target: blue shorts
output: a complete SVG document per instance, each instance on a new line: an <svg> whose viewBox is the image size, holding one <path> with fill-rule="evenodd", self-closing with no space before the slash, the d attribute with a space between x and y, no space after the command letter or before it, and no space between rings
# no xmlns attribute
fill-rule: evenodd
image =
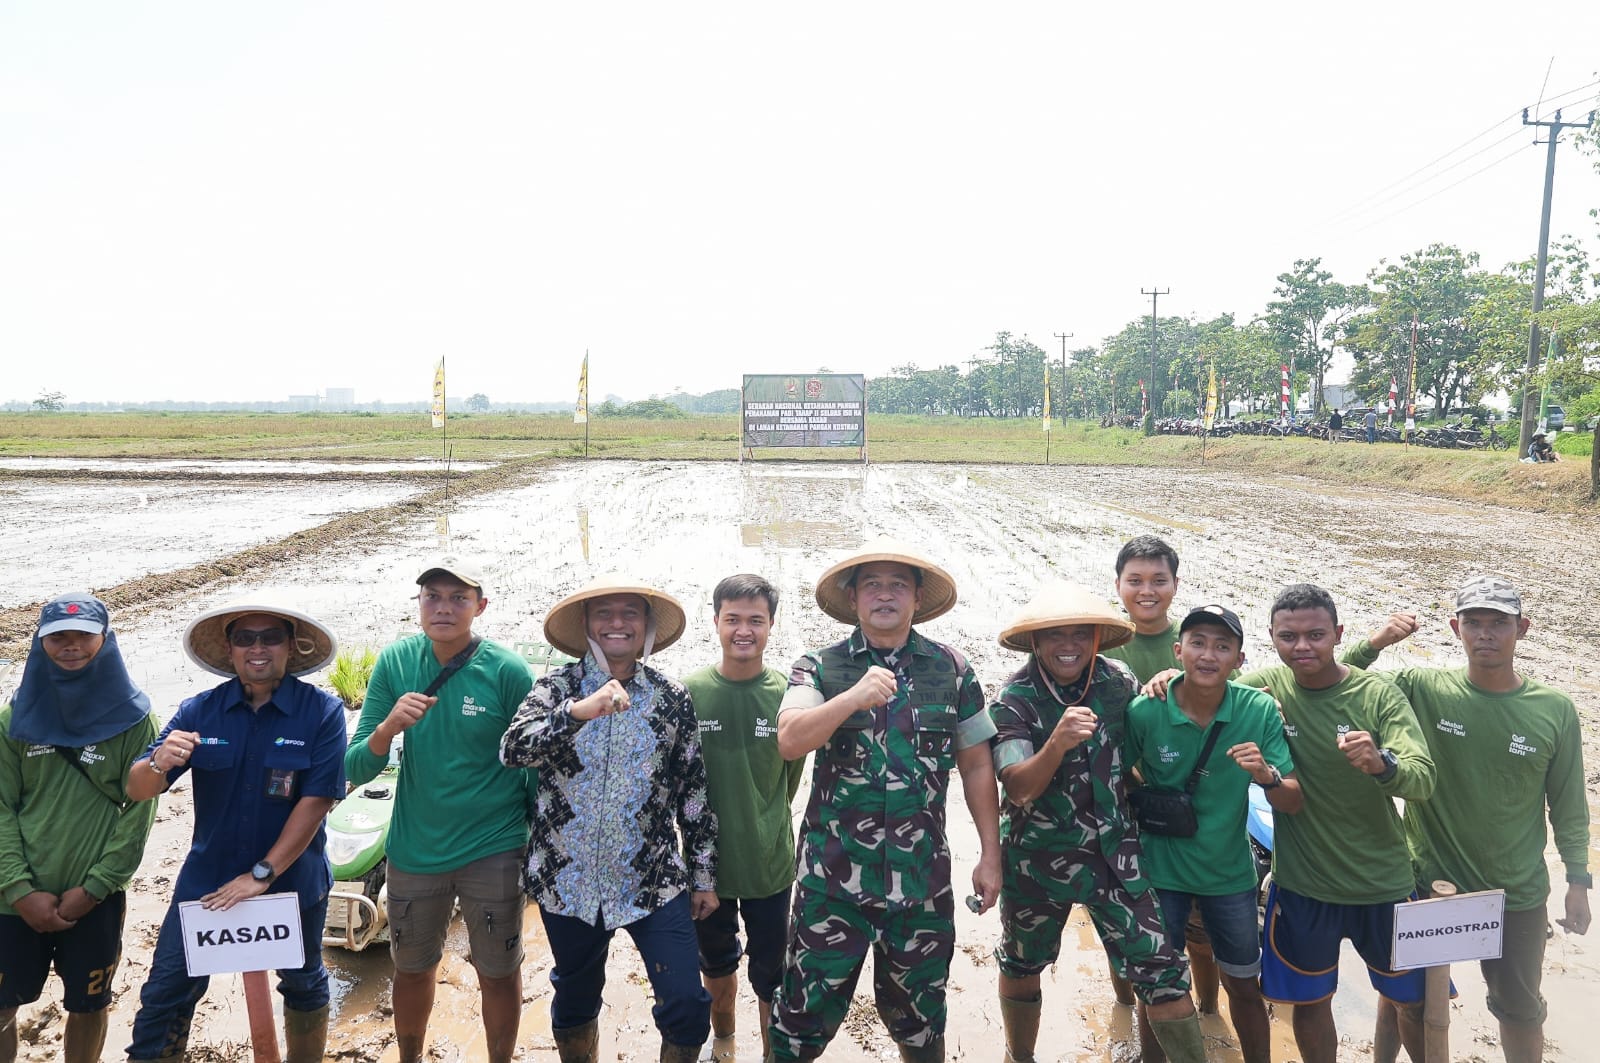
<svg viewBox="0 0 1600 1063"><path fill-rule="evenodd" d="M1206 896L1157 888L1167 940L1179 949L1185 941L1191 907L1197 907L1219 968L1225 975L1241 978L1255 978L1261 971L1260 925L1256 890L1250 889L1233 894Z"/></svg>
<svg viewBox="0 0 1600 1063"><path fill-rule="evenodd" d="M1312 1004L1331 998L1337 989L1340 942L1348 937L1367 966L1371 983L1383 998L1402 1004L1422 1003L1425 996L1425 970L1395 971L1390 966L1393 942L1393 909L1396 902L1355 905L1322 902L1272 885L1269 890L1265 914L1262 972L1262 993L1269 1001L1291 1004Z"/></svg>

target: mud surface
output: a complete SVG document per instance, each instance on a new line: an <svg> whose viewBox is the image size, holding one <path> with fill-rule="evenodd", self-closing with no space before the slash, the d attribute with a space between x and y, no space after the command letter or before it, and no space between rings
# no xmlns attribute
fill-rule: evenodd
<svg viewBox="0 0 1600 1063"><path fill-rule="evenodd" d="M1420 611L1425 628L1379 665L1462 663L1446 623L1451 591L1468 574L1491 568L1522 586L1534 629L1525 645L1525 671L1571 692L1583 716L1592 805L1600 785L1600 683L1587 667L1600 625L1596 576L1572 561L1588 554L1588 529L1552 517L1295 479L1248 483L1185 471L963 466L574 462L478 471L451 488L448 543L440 532L441 493L435 486L395 503L346 514L284 538L112 587L114 615L130 665L163 714L208 682L184 657L176 639L190 616L212 604L250 594L280 594L328 622L346 644L381 644L413 630L412 580L426 558L448 549L483 560L491 603L478 629L506 643L537 637L547 608L593 575L617 569L638 573L679 597L693 618L687 635L655 662L679 675L716 659L707 598L716 579L734 571L761 571L784 595L768 656L780 668L801 650L844 634L811 600L815 576L863 536L886 531L923 545L957 579L961 602L926 631L965 650L990 692L1021 662L994 641L1010 613L1045 576L1060 575L1111 593L1114 552L1131 535L1153 531L1175 544L1183 559L1178 608L1219 600L1241 613L1252 662L1273 660L1265 638L1266 606L1282 584L1307 579L1333 589L1351 638L1399 606ZM1134 1060L1127 1010L1113 1005L1102 954L1081 920L1045 980L1040 1059ZM187 794L167 796L130 899L126 949L106 1059L119 1059L171 881L188 846ZM992 953L999 919L960 911L950 996L950 1058L994 1059L1002 1053ZM329 1056L354 1060L393 1060L386 952L329 952L337 1009ZM1583 1018L1600 985L1594 940L1568 936L1558 928L1549 944L1544 990L1551 1007L1549 1059L1589 1059ZM658 1050L641 966L625 934L612 950L601 1058L653 1060ZM447 954L432 1027L433 1059L483 1059L474 977L458 934ZM216 1059L249 1059L242 992L236 978L217 978L197 1015L195 1042ZM549 962L537 917L529 915L521 1043L526 1058L555 1059L548 1022ZM1452 1043L1456 1059L1501 1058L1477 969L1458 967ZM1359 964L1347 958L1336 1003L1345 1060L1369 1059L1374 997ZM869 974L828 1059L896 1058L872 1011ZM58 984L52 983L43 1002L23 1011L26 1059L53 1059L62 1030ZM978 847L956 785L949 817L959 890L968 878ZM740 1059L758 1059L754 1000L746 988L740 1002ZM0 612L0 636L13 651L34 621L27 608ZM1238 1060L1225 1020L1205 1019L1212 1060ZM236 504L270 506L269 493L240 482L229 492ZM1296 1059L1285 1010L1275 1018L1278 1059ZM12 516L42 522L37 499Z"/></svg>

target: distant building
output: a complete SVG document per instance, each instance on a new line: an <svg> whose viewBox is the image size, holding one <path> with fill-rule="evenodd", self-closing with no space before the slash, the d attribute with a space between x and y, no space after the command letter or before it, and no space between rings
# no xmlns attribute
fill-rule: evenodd
<svg viewBox="0 0 1600 1063"><path fill-rule="evenodd" d="M288 399L291 410L314 410L320 407L320 397L314 393L309 395L290 395Z"/></svg>
<svg viewBox="0 0 1600 1063"><path fill-rule="evenodd" d="M322 404L323 408L338 410L349 410L355 406L355 388L338 388L330 387L325 390Z"/></svg>

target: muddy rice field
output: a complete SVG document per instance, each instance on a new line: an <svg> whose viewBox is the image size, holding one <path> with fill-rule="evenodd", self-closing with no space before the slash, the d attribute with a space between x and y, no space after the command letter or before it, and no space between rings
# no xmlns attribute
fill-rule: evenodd
<svg viewBox="0 0 1600 1063"><path fill-rule="evenodd" d="M416 630L412 581L426 559L447 550L481 562L491 602L477 630L504 643L538 639L545 610L595 574L624 570L665 588L691 611L687 636L653 661L675 675L716 661L708 593L719 577L742 570L763 573L784 595L767 660L782 668L802 650L845 633L815 607L811 588L821 571L868 535L890 533L921 545L956 578L960 604L925 630L967 652L990 693L1020 662L995 642L1003 623L1044 577L1068 577L1112 596L1113 556L1126 538L1148 531L1169 539L1183 558L1177 608L1217 600L1241 614L1252 663L1270 662L1265 609L1284 583L1314 581L1334 591L1349 639L1368 632L1396 607L1420 613L1422 632L1386 654L1378 669L1464 662L1447 626L1452 590L1470 573L1499 571L1521 587L1534 626L1522 649L1525 672L1570 692L1583 715L1591 808L1600 792L1600 680L1593 668L1600 609L1591 527L1556 517L1296 478L1249 480L1205 471L1002 466L580 461L457 470L460 482L441 490L440 471L333 463L61 461L0 467L0 501L9 516L0 558L8 578L0 596L0 656L20 665L42 599L86 585L108 598L128 665L165 718L181 700L216 681L187 662L178 641L186 622L203 609L246 596L269 595L323 619L347 646L379 646ZM1136 1060L1128 1010L1114 1005L1103 954L1081 918L1059 964L1045 975L1041 1060ZM181 784L163 803L130 897L124 951L105 1059L119 1060L191 824L187 788ZM328 1057L356 1061L394 1060L387 951L380 946L358 954L327 950L336 990ZM977 917L958 906L958 948L951 979L949 1056L997 1061L1003 1054L992 957L998 913ZM1550 1059L1597 1059L1585 1013L1600 993L1600 936L1574 937L1555 927L1545 960ZM616 938L602 1023L603 1060L655 1060L658 1049L643 972L626 934ZM475 982L458 925L446 958L429 1038L433 1060L483 1059ZM236 977L217 977L197 1014L191 1059L250 1060L242 986ZM548 1018L550 961L536 913L527 917L521 1057L555 1060ZM1456 1060L1502 1058L1477 968L1457 966L1451 1037ZM1344 1060L1368 1060L1375 999L1358 959L1347 954L1336 1004ZM898 1059L876 1020L867 977L828 1059ZM56 1059L64 1024L57 981L20 1018L24 1060ZM970 876L977 838L954 784L949 812L958 891ZM740 1009L740 1060L759 1060L754 999L745 988ZM1225 1018L1205 1018L1211 1060L1239 1059ZM1286 1009L1277 1009L1275 1059L1296 1059Z"/></svg>

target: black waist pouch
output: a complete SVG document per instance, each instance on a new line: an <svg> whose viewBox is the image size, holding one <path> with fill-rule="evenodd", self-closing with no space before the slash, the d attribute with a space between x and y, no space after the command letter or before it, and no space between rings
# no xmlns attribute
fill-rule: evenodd
<svg viewBox="0 0 1600 1063"><path fill-rule="evenodd" d="M1197 764L1182 790L1144 786L1129 792L1128 800L1141 831L1172 837L1192 837L1197 833L1198 825L1194 799L1194 793L1202 776L1206 774L1206 764L1222 727L1214 725L1201 750Z"/></svg>

